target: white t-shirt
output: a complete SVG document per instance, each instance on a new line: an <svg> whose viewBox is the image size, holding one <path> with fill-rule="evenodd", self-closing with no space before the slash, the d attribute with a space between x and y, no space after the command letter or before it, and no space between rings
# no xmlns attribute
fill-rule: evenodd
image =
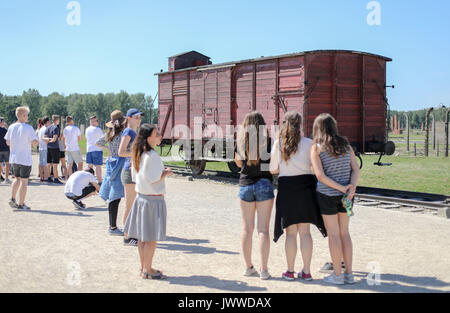
<svg viewBox="0 0 450 313"><path fill-rule="evenodd" d="M162 160L160 156L153 150L149 152L144 152L141 157L139 171L136 175L133 165L132 168L132 179L136 182L135 191L141 194L148 195L152 195L165 194L165 182L163 179L160 183L154 183L160 180L164 170L164 165Z"/></svg>
<svg viewBox="0 0 450 313"><path fill-rule="evenodd" d="M47 128L44 126L43 126L39 129L38 133L39 145L39 150L47 150L47 142L43 140L44 135Z"/></svg>
<svg viewBox="0 0 450 313"><path fill-rule="evenodd" d="M14 164L18 164L22 165L29 166L33 165L33 161L31 158L31 144L33 141L38 139L34 130L30 125L23 123L17 122L8 127L8 131L5 136L5 140L8 140L12 143L9 147L10 152L9 157L9 163Z"/></svg>
<svg viewBox="0 0 450 313"><path fill-rule="evenodd" d="M68 125L70 126L66 126L63 132L63 133L65 140L65 150L68 151L79 151L80 149L78 142L78 137L81 136L81 132L79 128L78 127L73 125Z"/></svg>
<svg viewBox="0 0 450 313"><path fill-rule="evenodd" d="M33 141L38 139L34 130L29 124L16 122L9 127L4 139L10 141L10 157L9 161L11 164L15 164L27 166L32 166L32 161L31 146Z"/></svg>
<svg viewBox="0 0 450 313"><path fill-rule="evenodd" d="M101 128L99 127L89 126L86 130L85 132L87 145L87 152L103 151L102 150L102 149L96 146L95 142L103 136L103 132Z"/></svg>
<svg viewBox="0 0 450 313"><path fill-rule="evenodd" d="M71 193L77 196L81 196L82 194L82 190L86 187L91 183L96 182L96 178L90 173L85 171L77 171L71 175L66 183L65 188L65 193Z"/></svg>
<svg viewBox="0 0 450 313"><path fill-rule="evenodd" d="M279 140L276 140L272 148L271 155L270 170L274 171L279 167L279 177L286 176L293 176L313 174L311 168L310 150L313 144L312 140L308 138L302 137L298 148L296 153L291 156L287 164L281 156L281 151L280 147Z"/></svg>

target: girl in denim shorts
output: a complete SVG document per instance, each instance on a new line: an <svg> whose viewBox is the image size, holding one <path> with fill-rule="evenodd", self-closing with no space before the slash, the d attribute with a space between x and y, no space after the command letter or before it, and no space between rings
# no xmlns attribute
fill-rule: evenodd
<svg viewBox="0 0 450 313"><path fill-rule="evenodd" d="M252 243L252 236L254 231L255 221L255 212L257 216L257 229L259 236L259 249L261 257L260 279L269 279L270 275L268 271L268 262L270 247L269 226L274 197L272 181L272 176L269 171L270 157L270 141L263 116L258 112L252 112L245 116L237 141L237 148L235 152L235 162L241 169L239 184L240 188L239 194L241 210L243 219L242 248L246 266L244 276L258 276L258 272L254 267L251 259Z"/></svg>

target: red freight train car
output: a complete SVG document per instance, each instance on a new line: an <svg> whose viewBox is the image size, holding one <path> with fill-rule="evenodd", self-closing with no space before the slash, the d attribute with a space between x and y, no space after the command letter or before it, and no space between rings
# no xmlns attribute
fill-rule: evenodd
<svg viewBox="0 0 450 313"><path fill-rule="evenodd" d="M336 118L341 134L347 137L357 152L377 152L391 154L395 148L392 143L386 143L386 63L392 61L390 58L363 52L336 50L320 50L270 57L266 57L212 65L208 57L194 51L169 58L169 72L157 73L159 80L159 124L165 144L171 144L180 137L173 130L176 125L184 125L190 128L190 143L194 144L194 139L198 140L204 145L207 139L228 140L235 139L226 135L227 125L239 125L248 112L256 110L262 113L268 125L277 125L283 118L285 112L293 110L300 112L304 119L304 134L311 136L314 118L321 113L330 113ZM204 154L201 160L190 160L191 167L195 173L202 172L206 161L221 157L230 162L230 169L235 169L232 162L232 155L227 158L223 152L213 151L216 156L212 158ZM203 130L212 125L221 129L211 134L194 135L194 126ZM186 68L174 67L173 63L186 64Z"/></svg>

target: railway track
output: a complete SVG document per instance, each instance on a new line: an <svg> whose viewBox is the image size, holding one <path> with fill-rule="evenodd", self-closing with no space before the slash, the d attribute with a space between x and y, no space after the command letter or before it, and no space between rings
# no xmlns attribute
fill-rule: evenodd
<svg viewBox="0 0 450 313"><path fill-rule="evenodd" d="M395 210L435 215L440 215L450 219L450 196L434 194L406 191L402 191L360 186L358 186L355 197L355 202L364 206L372 206L391 210ZM222 171L205 170L202 175L193 175L191 170L187 167L169 165L175 174L185 176L196 178L201 178L219 181L238 182L239 177L239 173L234 173Z"/></svg>

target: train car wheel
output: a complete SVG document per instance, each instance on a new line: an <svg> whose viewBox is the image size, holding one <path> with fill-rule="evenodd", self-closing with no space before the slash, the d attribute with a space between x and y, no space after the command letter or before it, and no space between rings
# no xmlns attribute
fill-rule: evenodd
<svg viewBox="0 0 450 313"><path fill-rule="evenodd" d="M206 161L204 160L192 160L189 162L189 166L194 176L195 175L201 175L205 169L206 165Z"/></svg>
<svg viewBox="0 0 450 313"><path fill-rule="evenodd" d="M232 161L227 163L228 165L228 169L229 167L230 172L235 173L239 173L241 169L241 168L238 167L234 161Z"/></svg>

